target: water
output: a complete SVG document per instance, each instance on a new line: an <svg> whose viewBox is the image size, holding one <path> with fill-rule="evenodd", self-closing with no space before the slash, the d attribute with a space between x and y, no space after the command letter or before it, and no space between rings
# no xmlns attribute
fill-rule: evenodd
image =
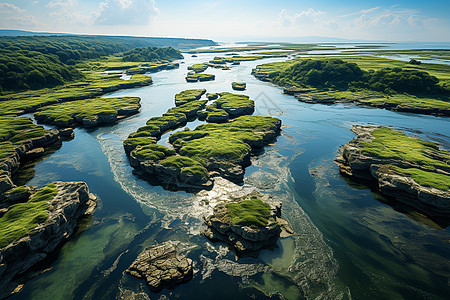
<svg viewBox="0 0 450 300"><path fill-rule="evenodd" d="M400 113L378 109L357 107L350 105L317 105L301 103L270 84L259 81L249 74L257 64L284 59L269 59L262 61L244 62L228 71L212 69L205 71L217 75L214 82L186 83L184 79L189 65L210 60L215 54L198 54L197 59L188 55L179 69L150 74L155 82L152 86L115 92L105 97L140 96L142 105L140 114L126 119L115 125L94 130L75 129L75 139L63 143L62 147L35 167L35 176L27 184L42 186L56 180L81 180L87 182L91 191L99 197L99 206L91 218L83 220L78 230L51 261L49 270L26 284L22 292L10 299L117 299L125 292L146 293L153 299L179 298L184 299L263 299L269 297L276 299L330 298L345 299L445 299L450 292L449 284L450 233L448 228L405 207L392 203L365 185L348 181L341 176L333 160L339 147L355 137L349 130L353 124L372 124L393 126L418 136L440 142L443 148L450 149L449 118ZM206 88L208 92L231 91L232 81L247 82L247 90L243 92L256 101L256 114L277 116L284 123L282 135L259 156L252 159L252 166L246 169L245 185L239 186L220 179L212 191L195 195L183 192L169 192L157 186L153 186L133 175L122 147L122 141L151 117L160 115L174 104L173 97L179 91L190 88ZM292 225L296 234L288 238L280 239L275 249L262 251L259 258L236 259L223 244L210 242L199 234L203 228L203 217L209 214L218 198L256 189L272 194L283 203L283 215ZM168 240L180 241L188 256L195 261L195 276L189 283L156 294L149 291L144 282L123 273L143 248ZM195 125L187 123L191 130Z"/></svg>

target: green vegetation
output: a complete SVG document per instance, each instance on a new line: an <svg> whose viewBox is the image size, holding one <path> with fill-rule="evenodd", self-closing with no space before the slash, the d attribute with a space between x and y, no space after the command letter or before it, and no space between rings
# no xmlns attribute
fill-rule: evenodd
<svg viewBox="0 0 450 300"><path fill-rule="evenodd" d="M197 113L199 111L204 108L207 102L207 100L194 100L186 103L172 108L167 111L167 114L178 113L182 113L188 118L194 117Z"/></svg>
<svg viewBox="0 0 450 300"><path fill-rule="evenodd" d="M181 52L171 47L161 48L163 47L141 47L122 53L122 61L130 62L151 62L172 61L178 59L183 59Z"/></svg>
<svg viewBox="0 0 450 300"><path fill-rule="evenodd" d="M376 138L371 142L364 142L362 145L362 149L363 153L374 155L381 158L390 158L405 162L411 162L419 165L424 169L433 171L438 168L449 168L450 164L450 154L447 152L438 148L437 144L415 138L408 137L406 134L386 128L377 128L371 134ZM440 158L443 156L447 157L446 162L436 158Z"/></svg>
<svg viewBox="0 0 450 300"><path fill-rule="evenodd" d="M259 79L273 82L280 85L289 86L294 86L302 88L310 87L303 92L312 97L312 102L321 102L323 98L327 103L343 101L347 102L352 101L356 103L384 107L390 109L429 113L440 113L447 114L450 109L450 67L446 65L436 65L430 64L412 65L405 62L370 56L344 56L328 59L310 59L300 58L284 62L264 64L257 67L253 72Z"/></svg>
<svg viewBox="0 0 450 300"><path fill-rule="evenodd" d="M188 89L190 90L185 90L175 95L175 105L178 106L182 105L195 100L199 100L200 99L202 95L206 93L206 89Z"/></svg>
<svg viewBox="0 0 450 300"><path fill-rule="evenodd" d="M246 89L246 83L242 82L232 82L232 87L234 90L238 90L241 91Z"/></svg>
<svg viewBox="0 0 450 300"><path fill-rule="evenodd" d="M31 91L0 97L0 112L3 114L19 114L25 112L33 112L41 107L67 101L78 100L92 98L102 95L106 93L121 89L148 85L152 83L152 79L145 75L133 75L130 80L124 80L117 77L119 76L103 75L95 73L88 73L84 81L52 89L43 89L36 91Z"/></svg>
<svg viewBox="0 0 450 300"><path fill-rule="evenodd" d="M215 80L215 75L211 74L189 72L186 77L186 81L189 82L193 82L202 81L200 82L206 81L210 81Z"/></svg>
<svg viewBox="0 0 450 300"><path fill-rule="evenodd" d="M136 112L140 105L140 98L136 97L120 97L116 98L101 98L78 100L44 107L40 109L34 114L37 120L40 121L61 126L65 126L77 123L82 123L86 120L90 120L102 116L106 116L108 115L114 118L108 121L114 122L116 120L116 116L121 114L121 110L131 106L134 107Z"/></svg>
<svg viewBox="0 0 450 300"><path fill-rule="evenodd" d="M146 160L150 160L154 161L161 160L169 156L175 155L177 153L172 149L170 149L162 145L154 144L151 144L140 147L139 146L136 150L136 155L139 159Z"/></svg>
<svg viewBox="0 0 450 300"><path fill-rule="evenodd" d="M191 70L195 72L196 73L201 73L207 69L208 67L208 65L206 64L195 64L193 65L188 67L188 70Z"/></svg>
<svg viewBox="0 0 450 300"><path fill-rule="evenodd" d="M52 87L63 84L64 82L82 79L83 75L73 67L62 63L56 55L52 54L44 54L39 52L24 50L14 51L0 48L0 72L2 75L0 78L0 93L3 91L18 91L30 89L38 89L48 87Z"/></svg>
<svg viewBox="0 0 450 300"><path fill-rule="evenodd" d="M47 220L49 213L48 211L49 201L53 199L57 193L57 189L55 185L51 184L39 190L33 195L30 198L27 202L15 204L9 207L7 212L0 218L0 248L4 248L12 242L23 237L40 224Z"/></svg>
<svg viewBox="0 0 450 300"><path fill-rule="evenodd" d="M42 126L40 126L33 124L32 120L28 118L16 118L12 116L0 116L0 159L4 159L11 156L15 153L15 149L19 147L26 141L32 138L37 138L41 137L45 135L45 131Z"/></svg>
<svg viewBox="0 0 450 300"><path fill-rule="evenodd" d="M435 188L443 190L450 190L450 176L445 174L430 172L415 168L402 168L395 166L389 166L393 171L412 178L415 182L421 185Z"/></svg>
<svg viewBox="0 0 450 300"><path fill-rule="evenodd" d="M195 130L189 131L182 131L172 134L169 138L169 142L172 143L181 155L190 157L207 166L209 163L213 164L219 161L224 161L235 164L242 165L252 150L252 146L262 146L262 143L257 143L262 140L264 133L272 131L274 132L278 131L281 121L275 118L255 116L251 115L249 116L242 116L226 123L218 124L206 124L198 126ZM218 147L217 141L220 141L220 147Z"/></svg>
<svg viewBox="0 0 450 300"><path fill-rule="evenodd" d="M225 206L228 209L232 223L236 225L247 226L254 228L264 227L268 225L268 220L270 217L270 205L262 201L255 197L250 198L252 199L242 201L238 203L230 203Z"/></svg>

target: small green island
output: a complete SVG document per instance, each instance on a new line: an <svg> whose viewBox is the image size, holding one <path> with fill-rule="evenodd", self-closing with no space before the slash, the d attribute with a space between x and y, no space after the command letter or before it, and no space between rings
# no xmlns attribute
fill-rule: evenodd
<svg viewBox="0 0 450 300"><path fill-rule="evenodd" d="M215 75L211 74L189 72L185 78L187 82L198 82L211 81L215 80Z"/></svg>
<svg viewBox="0 0 450 300"><path fill-rule="evenodd" d="M443 216L448 218L450 211L450 152L440 149L437 144L408 136L400 131L384 127L368 126L353 126L352 130L358 137L346 144L338 154L336 160L342 174L352 177L374 180L382 193L391 196L408 205L416 208L430 216Z"/></svg>
<svg viewBox="0 0 450 300"><path fill-rule="evenodd" d="M235 90L242 91L246 89L246 83L242 82L232 82L232 89Z"/></svg>
<svg viewBox="0 0 450 300"><path fill-rule="evenodd" d="M244 168L250 164L250 156L254 149L261 148L277 137L281 127L281 121L275 118L250 115L254 112L254 103L248 96L225 93L208 94L208 98L216 100L211 104L206 106L208 100L200 100L206 92L203 88L179 92L175 97L175 107L168 110L163 116L150 118L146 125L140 128L129 136L124 142L124 148L130 160L130 164L152 183L161 185L168 189L184 189L190 191L212 188L214 176L220 176L236 183L242 183L244 174ZM198 117L209 122L191 130L187 129L170 134L169 141L173 149L156 144L163 133L185 125L188 120L194 120Z"/></svg>

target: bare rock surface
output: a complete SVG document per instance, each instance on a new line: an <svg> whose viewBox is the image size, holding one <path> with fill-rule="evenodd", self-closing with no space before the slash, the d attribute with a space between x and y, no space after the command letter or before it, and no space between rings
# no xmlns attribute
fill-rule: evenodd
<svg viewBox="0 0 450 300"><path fill-rule="evenodd" d="M139 278L144 278L151 290L158 291L165 287L173 287L178 284L189 281L193 277L192 260L177 253L176 245L171 242L167 242L160 245L146 249L142 252L139 255L129 268L125 271L130 274Z"/></svg>

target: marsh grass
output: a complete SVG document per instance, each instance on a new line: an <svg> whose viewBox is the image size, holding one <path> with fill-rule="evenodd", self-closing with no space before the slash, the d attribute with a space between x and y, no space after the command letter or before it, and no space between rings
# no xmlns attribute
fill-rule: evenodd
<svg viewBox="0 0 450 300"><path fill-rule="evenodd" d="M248 226L254 228L264 227L267 226L270 215L270 205L254 197L250 198L252 199L242 201L238 203L230 203L225 206L228 210L231 218L231 222L235 225Z"/></svg>
<svg viewBox="0 0 450 300"><path fill-rule="evenodd" d="M15 204L9 207L8 211L0 219L0 248L4 248L12 242L23 237L47 219L49 215L48 209L50 200L54 198L57 193L57 189L54 184L50 184L36 192L27 202Z"/></svg>

